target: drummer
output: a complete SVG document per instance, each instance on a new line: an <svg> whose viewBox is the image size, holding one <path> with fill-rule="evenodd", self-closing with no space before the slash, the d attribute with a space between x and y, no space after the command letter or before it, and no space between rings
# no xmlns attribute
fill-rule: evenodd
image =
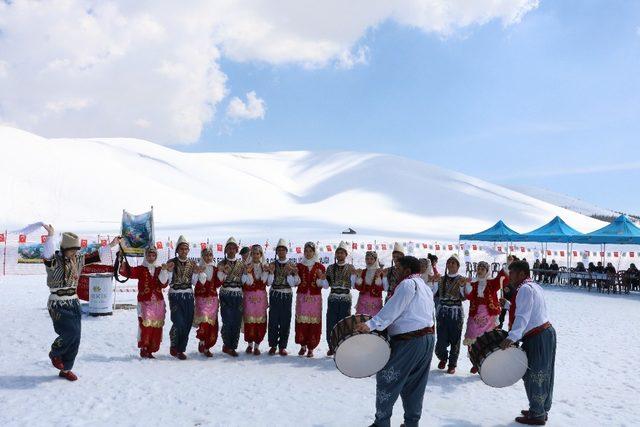
<svg viewBox="0 0 640 427"><path fill-rule="evenodd" d="M386 329L391 339L391 356L387 364L376 376L376 410L374 426L390 426L390 420L395 402L401 396L404 409L404 426L417 426L421 416L423 399L428 378L431 361L434 349L434 305L432 291L424 282L420 275L420 263L417 258L410 256L403 256L396 262L400 280L393 295L378 313L368 322L358 324L357 331L367 333L373 330L381 331Z"/></svg>
<svg viewBox="0 0 640 427"><path fill-rule="evenodd" d="M529 265L523 261L514 261L509 266L509 274L510 286L514 288L515 295L510 310L515 313L511 329L507 337L500 345L502 349L506 349L518 341L522 340L522 347L527 355L529 368L523 378L526 392L529 402L529 409L521 411L522 415L514 420L525 425L545 425L552 402L554 379L554 371L556 347L556 333L549 320L544 295L541 287L530 279Z"/></svg>

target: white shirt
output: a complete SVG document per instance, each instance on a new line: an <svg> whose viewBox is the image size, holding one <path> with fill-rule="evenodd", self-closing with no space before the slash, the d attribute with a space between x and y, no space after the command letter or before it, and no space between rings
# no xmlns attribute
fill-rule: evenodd
<svg viewBox="0 0 640 427"><path fill-rule="evenodd" d="M519 341L526 333L539 326L549 321L546 304L542 288L537 284L533 282L526 282L520 288L517 293L516 300L516 309L515 318L511 330L508 335L508 339L514 342Z"/></svg>
<svg viewBox="0 0 640 427"><path fill-rule="evenodd" d="M383 330L387 328L390 336L418 330L434 325L434 306L433 295L430 288L427 286L419 275L412 275L401 282L396 287L394 294L383 307L378 314L366 323L371 330Z"/></svg>

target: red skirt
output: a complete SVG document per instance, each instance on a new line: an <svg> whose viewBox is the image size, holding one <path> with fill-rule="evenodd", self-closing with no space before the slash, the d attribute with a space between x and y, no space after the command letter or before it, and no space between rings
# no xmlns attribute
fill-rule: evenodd
<svg viewBox="0 0 640 427"><path fill-rule="evenodd" d="M216 322L214 326L209 323L203 322L199 323L196 335L196 338L204 342L204 346L207 350L211 348L216 344L218 336L218 323Z"/></svg>
<svg viewBox="0 0 640 427"><path fill-rule="evenodd" d="M318 345L320 341L322 333L322 323L303 323L295 322L295 342L301 346L305 346L310 350L315 349Z"/></svg>
<svg viewBox="0 0 640 427"><path fill-rule="evenodd" d="M143 349L151 353L158 351L162 340L162 327L143 326L142 322L142 318L139 317L139 329L138 348Z"/></svg>

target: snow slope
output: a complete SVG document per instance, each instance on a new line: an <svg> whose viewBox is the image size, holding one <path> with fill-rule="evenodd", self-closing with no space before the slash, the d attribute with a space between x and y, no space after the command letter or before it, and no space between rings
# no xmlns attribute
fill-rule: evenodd
<svg viewBox="0 0 640 427"><path fill-rule="evenodd" d="M169 233L177 230L193 236L250 236L257 239L285 237L304 239L336 237L345 227L353 227L360 235L403 238L457 239L458 234L479 231L501 218L520 232L534 229L558 214L579 230L588 231L601 227L603 223L506 188L412 159L388 155L347 152L208 153L184 153L146 141L130 139L47 139L13 128L0 126L0 142L4 154L0 160L0 196L4 202L0 208L0 225L10 229L40 220L52 222L57 226L82 232L112 232L118 230L122 208L138 214L154 206L158 228Z"/></svg>
<svg viewBox="0 0 640 427"><path fill-rule="evenodd" d="M141 360L137 354L136 343L137 323L135 310L117 310L111 317L83 317L81 346L75 369L80 378L75 384L58 379L46 356L54 334L46 308L47 291L42 277L0 276L0 292L12 298L0 298L0 335L4 341L0 362L0 424L4 426L30 425L47 426L150 426L161 425L184 426L367 426L373 421L375 385L374 378L356 380L340 375L330 358L270 357L241 354L237 361L220 354L220 338L211 360L197 354L195 332L191 333L186 362L168 357L168 324L164 329L164 340L157 360ZM606 295L548 287L545 292L551 320L558 334L554 399L548 426L632 426L640 419L640 407L636 402L640 389L637 379L640 368L640 328L630 326L637 317L638 296ZM512 419L527 405L522 382L505 389L492 389L468 373L470 365L464 349L461 353L458 375L451 376L437 370L433 363L425 398L421 426L516 426ZM397 402L391 424L397 427L402 421L402 406ZM328 345L323 339L318 352L325 353ZM297 350L291 335L289 350Z"/></svg>

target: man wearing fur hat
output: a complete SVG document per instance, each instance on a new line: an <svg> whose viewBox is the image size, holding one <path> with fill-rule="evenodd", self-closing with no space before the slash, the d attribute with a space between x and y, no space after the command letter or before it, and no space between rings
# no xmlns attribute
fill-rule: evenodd
<svg viewBox="0 0 640 427"><path fill-rule="evenodd" d="M222 323L221 334L223 341L223 352L233 357L238 357L237 349L238 345L242 321L243 305L243 285L253 283L252 278L247 274L246 265L242 260L238 253L239 247L235 237L230 237L227 241L224 248L225 258L218 265L218 278L222 284L220 291L220 302Z"/></svg>
<svg viewBox="0 0 640 427"><path fill-rule="evenodd" d="M398 267L396 266L399 259L404 256L404 248L397 242L395 242L392 253L392 265L388 268L382 271L382 280L383 286L387 293L385 300L386 302L393 295L395 288L400 281L400 276Z"/></svg>
<svg viewBox="0 0 640 427"><path fill-rule="evenodd" d="M445 274L439 281L436 292L439 298L439 305L437 311L437 337L435 353L439 360L438 369L444 369L448 359L448 368L447 373L454 374L460 350L461 341L464 318L464 313L462 305L464 298L464 286L471 281L459 274L460 262L458 257L455 253L447 261Z"/></svg>
<svg viewBox="0 0 640 427"><path fill-rule="evenodd" d="M296 286L301 282L297 272L296 264L289 261L287 257L288 250L288 246L284 239L279 239L275 249L276 255L276 260L269 267L269 275L267 281L268 286L270 286L269 299L268 340L270 346L269 355L274 355L278 347L280 356L285 356L288 354L286 348L288 343L292 313L292 287Z"/></svg>
<svg viewBox="0 0 640 427"><path fill-rule="evenodd" d="M298 275L301 279L297 289L296 302L295 331L295 342L301 346L298 354L301 356L313 357L313 351L318 345L321 339L322 327L322 299L321 290L328 287L328 283L326 280L325 267L319 262L316 249L316 245L312 242L307 242L304 246L304 258L297 266Z"/></svg>
<svg viewBox="0 0 640 427"><path fill-rule="evenodd" d="M47 275L47 282L50 292L47 306L57 337L52 344L49 357L54 367L60 371L59 376L70 381L77 381L77 376L71 371L78 351L81 335L81 308L76 292L78 284L78 280L84 265L107 260L110 254L111 248L119 244L121 238L115 237L108 247L101 247L99 251L86 254L80 253L80 239L76 234L69 232L62 233L62 238L59 252L55 250L55 238L53 225L43 225L48 237L44 245L43 259Z"/></svg>
<svg viewBox="0 0 640 427"><path fill-rule="evenodd" d="M196 264L188 258L190 247L189 243L184 236L180 236L177 242L176 251L176 256L163 265L160 275L160 282L169 284L169 296L170 314L172 325L170 332L170 355L184 361L187 357L185 353L194 316L194 302L193 287L198 279Z"/></svg>
<svg viewBox="0 0 640 427"><path fill-rule="evenodd" d="M156 263L157 257L157 250L153 245L145 249L144 259L142 265L130 267L128 263L121 263L120 274L125 277L138 280L138 291L137 295L138 307L138 346L141 358L154 358L153 353L158 352L162 339L162 334L165 318L166 308L162 289L167 286L159 280L161 269Z"/></svg>
<svg viewBox="0 0 640 427"><path fill-rule="evenodd" d="M326 337L329 348L327 355L332 357L335 349L332 348L330 340L331 332L336 324L342 319L351 315L351 309L352 303L350 290L354 286L356 278L356 272L353 265L347 263L346 259L348 255L348 247L345 242L341 242L335 252L335 262L327 268L326 277L330 291L326 316Z"/></svg>

